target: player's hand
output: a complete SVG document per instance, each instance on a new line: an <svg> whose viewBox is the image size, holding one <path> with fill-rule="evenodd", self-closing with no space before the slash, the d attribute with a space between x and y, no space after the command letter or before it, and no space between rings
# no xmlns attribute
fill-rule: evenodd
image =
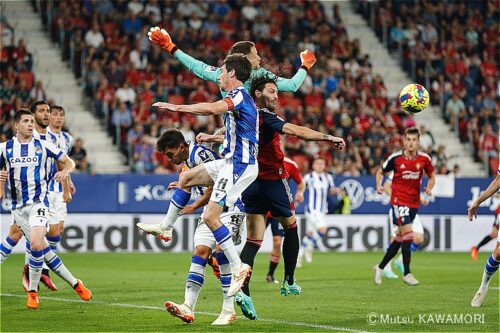
<svg viewBox="0 0 500 333"><path fill-rule="evenodd" d="M57 181L62 183L68 176L69 178L69 172L62 170L63 171L59 171L54 175L54 179Z"/></svg>
<svg viewBox="0 0 500 333"><path fill-rule="evenodd" d="M212 135L207 134L202 132L200 132L196 137L196 142L201 144L202 143L206 143L210 142Z"/></svg>
<svg viewBox="0 0 500 333"><path fill-rule="evenodd" d="M154 107L160 108L158 109L165 111L170 111L175 112L177 109L177 105L169 103L161 102L157 102L152 105Z"/></svg>
<svg viewBox="0 0 500 333"><path fill-rule="evenodd" d="M427 206L429 204L429 200L425 198L421 198L420 201L423 206Z"/></svg>
<svg viewBox="0 0 500 333"><path fill-rule="evenodd" d="M72 181L70 179L69 183L69 187L71 196L74 196L77 190L76 191L76 187Z"/></svg>
<svg viewBox="0 0 500 333"><path fill-rule="evenodd" d="M68 203L72 201L72 194L66 191L64 191L63 194L63 201L66 203Z"/></svg>
<svg viewBox="0 0 500 333"><path fill-rule="evenodd" d="M193 214L196 210L197 208L193 205L186 205L181 211L179 214L180 215L186 215Z"/></svg>
<svg viewBox="0 0 500 333"><path fill-rule="evenodd" d="M308 70L310 70L316 62L316 58L314 54L314 53L309 50L306 49L306 50L300 53L301 65L305 67Z"/></svg>
<svg viewBox="0 0 500 333"><path fill-rule="evenodd" d="M334 137L336 136L329 135L327 141L331 142L334 146L340 150L345 146L345 142L343 138L339 137Z"/></svg>
<svg viewBox="0 0 500 333"><path fill-rule="evenodd" d="M297 192L295 196L295 201L297 208L304 200L304 194L301 192Z"/></svg>
<svg viewBox="0 0 500 333"><path fill-rule="evenodd" d="M150 29L148 33L149 40L154 44L159 46L163 49L171 53L176 45L173 43L171 38L167 31L156 26L151 28Z"/></svg>
<svg viewBox="0 0 500 333"><path fill-rule="evenodd" d="M428 197L432 196L432 190L427 187L426 186L424 193L428 196L430 196Z"/></svg>
<svg viewBox="0 0 500 333"><path fill-rule="evenodd" d="M168 185L167 190L171 190L179 188L178 183L178 181L173 181L175 182L172 182Z"/></svg>
<svg viewBox="0 0 500 333"><path fill-rule="evenodd" d="M5 182L9 179L8 178L9 174L7 170L1 170L0 173L0 181Z"/></svg>
<svg viewBox="0 0 500 333"><path fill-rule="evenodd" d="M384 191L384 190L381 184L378 184L377 187L377 192L378 194L382 194Z"/></svg>
<svg viewBox="0 0 500 333"><path fill-rule="evenodd" d="M470 207L468 209L468 215L469 221L473 221L473 219L477 219L477 211L479 207L479 204L477 200L474 200Z"/></svg>

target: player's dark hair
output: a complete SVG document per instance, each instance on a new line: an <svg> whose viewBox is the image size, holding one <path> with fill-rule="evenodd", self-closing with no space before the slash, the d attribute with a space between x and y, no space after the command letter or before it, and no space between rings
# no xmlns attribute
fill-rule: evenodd
<svg viewBox="0 0 500 333"><path fill-rule="evenodd" d="M408 127L410 128L406 128L404 132L404 136L409 135L417 135L418 139L420 136L420 131L415 127Z"/></svg>
<svg viewBox="0 0 500 333"><path fill-rule="evenodd" d="M39 105L49 105L49 103L47 101L43 100L39 100L32 103L29 108L32 113L35 114L36 110Z"/></svg>
<svg viewBox="0 0 500 333"><path fill-rule="evenodd" d="M26 115L33 116L33 114L30 110L25 108L21 108L15 113L14 118L15 123L17 123L21 120L22 116Z"/></svg>
<svg viewBox="0 0 500 333"><path fill-rule="evenodd" d="M156 146L157 151L164 153L165 149L175 148L179 146L179 145L183 143L185 144L186 143L185 139L183 135L179 130L175 129L168 129L163 133L157 141Z"/></svg>
<svg viewBox="0 0 500 333"><path fill-rule="evenodd" d="M54 105L50 106L51 111L58 110L56 111L61 111L65 116L65 109L61 106L57 105Z"/></svg>
<svg viewBox="0 0 500 333"><path fill-rule="evenodd" d="M251 48L256 46L253 42L249 41L239 41L232 45L230 49L228 54L230 55L240 53L247 55L251 52Z"/></svg>
<svg viewBox="0 0 500 333"><path fill-rule="evenodd" d="M233 54L226 57L224 64L226 67L227 73L235 69L235 75L238 80L242 82L246 82L250 77L251 72L252 68L250 61L241 53L236 53L238 54Z"/></svg>
<svg viewBox="0 0 500 333"><path fill-rule="evenodd" d="M277 77L273 75L265 74L264 75L253 77L250 83L250 87L249 91L251 96L255 99L256 98L255 93L257 90L262 92L266 84L270 83L276 85L277 85Z"/></svg>

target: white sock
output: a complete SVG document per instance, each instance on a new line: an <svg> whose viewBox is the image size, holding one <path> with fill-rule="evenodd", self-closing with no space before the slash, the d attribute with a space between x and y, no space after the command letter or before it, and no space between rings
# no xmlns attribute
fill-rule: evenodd
<svg viewBox="0 0 500 333"><path fill-rule="evenodd" d="M73 287L77 284L77 280L65 266L60 258L53 252L49 246L47 246L44 251L45 253L45 262L50 270L51 270Z"/></svg>
<svg viewBox="0 0 500 333"><path fill-rule="evenodd" d="M231 268L232 273L237 273L240 269L242 263L236 248L233 242L229 229L223 224L221 224L220 227L212 231L213 234L217 242L220 246L225 255L229 261Z"/></svg>
<svg viewBox="0 0 500 333"><path fill-rule="evenodd" d="M9 237L7 236L2 242L0 245L0 263L4 263L6 261L12 250L17 244L17 242L16 242Z"/></svg>
<svg viewBox="0 0 500 333"><path fill-rule="evenodd" d="M37 291L42 272L43 260L43 250L35 251L32 250L30 253L29 266L29 291Z"/></svg>
<svg viewBox="0 0 500 333"><path fill-rule="evenodd" d="M491 254L486 263L485 270L483 271L483 275L481 284L480 289L484 291L488 291L489 284L492 278L498 269L500 265L500 261L496 260Z"/></svg>
<svg viewBox="0 0 500 333"><path fill-rule="evenodd" d="M219 266L220 274L220 279L223 297L222 311L228 313L235 313L234 302L234 297L228 297L227 295L231 282L231 268L228 260L223 253L217 253L216 258Z"/></svg>
<svg viewBox="0 0 500 333"><path fill-rule="evenodd" d="M184 191L180 189L175 189L174 193L170 202L168 211L165 218L161 222L162 227L173 227L176 221L179 216L179 214L185 206L186 206L190 199L191 193Z"/></svg>
<svg viewBox="0 0 500 333"><path fill-rule="evenodd" d="M206 263L206 260L198 256L193 255L188 276L185 287L185 294L184 303L194 312L198 297L200 293L204 283L204 275Z"/></svg>

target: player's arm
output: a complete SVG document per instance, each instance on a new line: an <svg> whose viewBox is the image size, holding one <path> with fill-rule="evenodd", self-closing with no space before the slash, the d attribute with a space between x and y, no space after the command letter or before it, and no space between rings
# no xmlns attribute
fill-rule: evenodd
<svg viewBox="0 0 500 333"><path fill-rule="evenodd" d="M490 184L486 190L475 200L472 203L468 209L468 216L470 221L472 221L473 217L477 219L477 211L481 203L492 196L493 195L500 189L500 173L498 173L496 177Z"/></svg>
<svg viewBox="0 0 500 333"><path fill-rule="evenodd" d="M0 145L0 202L5 196L5 184L8 179L8 171L4 170L5 164L6 161L4 157L3 152L4 145Z"/></svg>
<svg viewBox="0 0 500 333"><path fill-rule="evenodd" d="M153 103L153 107L158 107L160 110L174 112L189 113L197 115L203 115L208 116L221 114L228 111L229 109L227 102L224 100L218 100L220 101L209 103L201 103L190 105L177 105L168 103L160 102Z"/></svg>
<svg viewBox="0 0 500 333"><path fill-rule="evenodd" d="M223 143L225 136L223 135L218 134L214 134L212 135L201 132L196 137L197 144L198 143L214 143L219 144Z"/></svg>
<svg viewBox="0 0 500 333"><path fill-rule="evenodd" d="M306 186L303 180L301 182L297 184L297 190L295 196L295 201L298 203L302 203L304 200L304 194Z"/></svg>
<svg viewBox="0 0 500 333"><path fill-rule="evenodd" d="M283 92L296 92L302 84L307 76L307 72L312 68L316 61L314 53L308 50L306 50L300 53L301 67L292 78L289 79L277 76L277 82L276 80L278 91ZM268 74L274 75L273 74L266 70Z"/></svg>
<svg viewBox="0 0 500 333"><path fill-rule="evenodd" d="M392 182L388 180L386 180L383 184L383 191L387 193L390 197L391 196L392 190Z"/></svg>
<svg viewBox="0 0 500 333"><path fill-rule="evenodd" d="M342 138L326 134L316 131L304 126L301 126L289 123L285 123L282 132L285 134L292 135L303 140L312 141L325 141L330 142L336 147L342 149L345 145L344 139Z"/></svg>
<svg viewBox="0 0 500 333"><path fill-rule="evenodd" d="M179 49L173 42L167 31L158 27L152 27L148 33L149 39L152 43L157 45L174 56L181 64L194 74L203 79L218 84L217 79L220 74L221 69L209 65L190 56Z"/></svg>
<svg viewBox="0 0 500 333"><path fill-rule="evenodd" d="M383 176L383 172L382 168L378 168L376 172L376 184L377 192L380 194L382 194L384 190L384 188L382 185Z"/></svg>
<svg viewBox="0 0 500 333"><path fill-rule="evenodd" d="M178 214L182 215L186 215L194 213L197 209L198 209L205 206L209 201L213 190L213 186L209 186L203 195L197 199L194 203L190 205L186 205L183 210Z"/></svg>

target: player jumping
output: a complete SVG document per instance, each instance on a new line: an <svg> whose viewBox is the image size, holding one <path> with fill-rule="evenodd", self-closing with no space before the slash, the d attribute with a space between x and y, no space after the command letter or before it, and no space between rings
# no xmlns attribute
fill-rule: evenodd
<svg viewBox="0 0 500 333"><path fill-rule="evenodd" d="M253 100L242 85L250 77L251 65L247 58L240 54L235 54L227 57L222 68L219 80L221 88L227 92L227 97L216 102L190 105L180 105L158 102L152 105L162 110L176 112L184 112L207 116L225 113L224 117L226 129L222 153L224 159L213 161L199 165L181 174L179 180L179 190L175 192L166 217L160 224L148 225L137 225L144 231L164 239L172 239L172 227L180 211L185 207L189 200L192 187L202 185L209 186L214 184L214 189L202 219L210 229L230 263L233 275L228 293L229 297L233 296L240 290L243 283L252 270L249 266L242 263L227 227L221 223L220 216L225 206L231 209L242 193L255 179L258 173L257 157L258 149L258 120L257 111Z"/></svg>
<svg viewBox="0 0 500 333"><path fill-rule="evenodd" d="M242 261L252 267L257 253L261 245L266 227L265 218L268 211L282 224L285 234L283 249L285 265L284 281L280 290L281 294L286 296L291 294L296 295L300 294L301 288L295 283L294 274L299 246L299 240L293 202L287 180L288 175L283 165L284 154L280 146L280 134L292 135L305 140L330 142L341 149L345 144L343 139L315 131L306 127L292 124L286 122L276 115L275 111L278 101L278 93L276 81L273 77L265 75L252 79L250 92L259 110L259 152L258 156L259 172L257 179L243 192L242 199L245 205L247 226L247 240L241 254ZM245 316L250 319L256 319L257 315L251 299L248 279L244 285L241 292L237 294L235 299ZM203 142L221 141L224 137L211 135L198 135L197 139Z"/></svg>
<svg viewBox="0 0 500 333"><path fill-rule="evenodd" d="M410 272L411 248L411 244L413 240L413 231L412 224L418 211L420 203L420 186L423 173L425 172L429 178L428 184L425 190L425 194L430 196L435 183L435 176L430 157L426 154L418 151L420 133L417 128L412 127L406 129L404 135L404 149L393 154L384 162L381 168L377 170L376 177L377 192L380 194L383 192L382 181L384 173L394 172L391 197L391 201L393 216L393 222L398 228L397 234L387 250L386 254L380 264L374 267L375 275L374 281L378 285L382 283L383 270L392 258L397 254L400 247L402 248L404 271L403 281L409 285L414 286L420 284Z"/></svg>

